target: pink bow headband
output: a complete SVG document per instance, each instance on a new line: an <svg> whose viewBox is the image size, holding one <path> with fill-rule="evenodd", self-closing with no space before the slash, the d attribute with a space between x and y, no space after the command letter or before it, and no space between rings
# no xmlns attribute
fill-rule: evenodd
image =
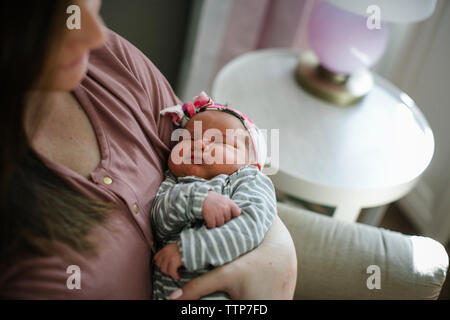
<svg viewBox="0 0 450 320"><path fill-rule="evenodd" d="M254 152L257 160L256 164L261 171L263 169L266 156L266 148L265 139L255 124L247 115L232 108L214 102L205 92L201 92L197 97L195 97L193 102L187 102L182 105L178 105L162 109L160 115L171 114L173 123L177 126L184 127L187 123L195 114L209 110L223 111L231 114L239 118L242 123L249 133L253 143Z"/></svg>

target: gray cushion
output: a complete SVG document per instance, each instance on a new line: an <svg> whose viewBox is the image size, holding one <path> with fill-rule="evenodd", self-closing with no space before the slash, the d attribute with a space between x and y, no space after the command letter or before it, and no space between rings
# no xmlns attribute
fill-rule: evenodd
<svg viewBox="0 0 450 320"><path fill-rule="evenodd" d="M286 204L278 203L278 213L290 232L295 244L298 260L298 275L295 299L437 299L445 279L449 261L448 256L443 246L431 238L415 236L409 236L396 232L361 224L342 221L301 209L295 208ZM369 289L367 283L372 284L375 275L371 269L369 274L367 268L372 265L378 266L380 271L380 289Z"/></svg>

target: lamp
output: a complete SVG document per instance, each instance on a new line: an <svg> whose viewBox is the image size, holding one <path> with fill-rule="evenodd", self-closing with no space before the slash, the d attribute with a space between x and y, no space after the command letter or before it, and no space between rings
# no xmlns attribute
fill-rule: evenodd
<svg viewBox="0 0 450 320"><path fill-rule="evenodd" d="M304 89L318 97L338 105L351 105L361 100L371 89L373 85L373 78L369 69L381 58L386 48L388 37L388 22L407 23L416 22L427 18L433 13L437 0L328 0L318 4L310 16L307 34L309 44L312 50L307 50L300 54L297 72L297 80ZM375 13L380 19L379 24L374 27L370 27L369 22L370 7L376 9Z"/></svg>

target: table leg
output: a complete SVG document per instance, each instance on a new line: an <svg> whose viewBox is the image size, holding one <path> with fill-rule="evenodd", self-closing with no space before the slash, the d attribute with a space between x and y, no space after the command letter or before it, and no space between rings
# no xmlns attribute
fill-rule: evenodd
<svg viewBox="0 0 450 320"><path fill-rule="evenodd" d="M336 207L332 217L341 220L354 222L358 219L360 212L361 208L360 206L353 203L345 204L341 204Z"/></svg>
<svg viewBox="0 0 450 320"><path fill-rule="evenodd" d="M365 209L366 211L360 222L366 224L374 226L378 226L381 222L389 206L389 204L381 206L370 208Z"/></svg>

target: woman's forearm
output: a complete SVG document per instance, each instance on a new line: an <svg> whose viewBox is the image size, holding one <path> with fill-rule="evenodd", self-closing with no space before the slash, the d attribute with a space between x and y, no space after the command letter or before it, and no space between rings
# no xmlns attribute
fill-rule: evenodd
<svg viewBox="0 0 450 320"><path fill-rule="evenodd" d="M292 299L294 294L297 278L297 259L294 244L289 232L279 217L276 216L262 243L257 248L236 260L238 267L244 269L239 272L246 275L246 285L241 286L238 292L231 293L232 298L234 295L239 299Z"/></svg>
<svg viewBox="0 0 450 320"><path fill-rule="evenodd" d="M208 294L218 291L224 291L228 293L232 299L250 300L265 299L292 299L294 294L297 277L297 259L294 244L288 231L279 217L277 216L261 244L256 248L233 261L217 268L203 275L188 282L176 296L180 299L197 299Z"/></svg>

